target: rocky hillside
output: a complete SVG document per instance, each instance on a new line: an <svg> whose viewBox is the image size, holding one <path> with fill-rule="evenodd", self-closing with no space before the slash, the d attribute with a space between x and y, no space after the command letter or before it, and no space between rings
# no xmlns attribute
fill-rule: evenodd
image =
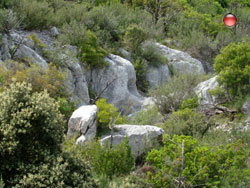
<svg viewBox="0 0 250 188"><path fill-rule="evenodd" d="M110 54L103 60L109 65L104 68L89 69L81 63L79 59L76 57L77 47L69 45L59 47L62 48L58 51L55 46L58 41L54 38L60 34L55 26L49 31L36 32L18 31L13 31L8 35L4 35L2 41L1 56L1 61L7 61L11 59L29 59L31 63L39 65L44 69L48 68L49 59L44 56L44 51L48 51L51 53L56 53L58 60L64 65L62 68L67 74L67 80L65 86L72 95L72 100L76 102L79 101L79 106L89 104L91 103L89 93L89 87L96 93L98 94L98 97L106 98L108 102L119 108L124 110L126 106L133 105L130 106L132 111L139 110L142 106L147 104L147 99L139 94L136 84L136 73L133 65L129 60L114 54ZM205 73L202 64L199 60L193 58L187 53L177 50L172 49L158 43L146 44L144 45L154 45L160 54L167 60L168 64L157 67L148 67L146 78L150 85L150 87L156 87L168 82L171 79L170 66L175 74L190 74L201 75ZM38 41L45 46L42 50L36 46L35 41L29 36L35 36ZM10 55L10 51L15 49L14 53Z"/></svg>
<svg viewBox="0 0 250 188"><path fill-rule="evenodd" d="M220 187L249 187L250 177L250 128L250 39L250 5L248 1L206 0L164 0L160 1L142 0L96 0L76 1L54 0L2 0L0 4L0 162L0 188L51 187L121 188ZM223 16L230 11L237 16L237 26L230 28L223 25Z"/></svg>

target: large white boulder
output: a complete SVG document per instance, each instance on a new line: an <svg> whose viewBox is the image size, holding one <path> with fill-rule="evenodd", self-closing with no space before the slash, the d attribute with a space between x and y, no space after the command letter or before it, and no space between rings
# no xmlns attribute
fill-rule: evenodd
<svg viewBox="0 0 250 188"><path fill-rule="evenodd" d="M215 76L207 80L202 82L197 85L194 89L195 92L200 99L199 103L203 105L207 105L214 104L216 102L217 98L215 96L211 96L209 93L209 90L216 89L217 85L218 87L218 82L216 80L217 76Z"/></svg>
<svg viewBox="0 0 250 188"><path fill-rule="evenodd" d="M154 143L157 142L160 137L164 132L161 128L149 125L115 125L114 127L114 131L112 145L115 145L114 146L123 142L126 136L129 140L129 143L131 147L132 151L133 154L135 158L140 156L142 154L148 149L153 146ZM107 135L109 136L103 136L101 139L101 144L104 145L107 141L111 142L111 135Z"/></svg>
<svg viewBox="0 0 250 188"><path fill-rule="evenodd" d="M144 98L138 93L136 85L136 75L134 67L131 62L117 55L110 54L104 59L108 64L108 66L101 69L97 69L89 71L88 80L89 84L96 93L101 95L102 98L106 98L108 103L110 103L117 107L121 110L121 109L125 110L126 108L130 108L130 111L135 111L141 108Z"/></svg>
<svg viewBox="0 0 250 188"><path fill-rule="evenodd" d="M192 58L188 53L173 49L159 43L149 43L149 42L144 45L155 45L161 55L165 57L168 61L168 64L172 66L173 68L174 73L191 74L196 74L200 75L205 73L202 64L199 60Z"/></svg>
<svg viewBox="0 0 250 188"><path fill-rule="evenodd" d="M88 141L94 138L95 138L96 134L97 113L98 110L96 105L85 105L87 106L82 106L73 112L73 113L68 123L68 130L67 135L72 137L73 136L77 135L78 136L77 143L82 144L86 141Z"/></svg>

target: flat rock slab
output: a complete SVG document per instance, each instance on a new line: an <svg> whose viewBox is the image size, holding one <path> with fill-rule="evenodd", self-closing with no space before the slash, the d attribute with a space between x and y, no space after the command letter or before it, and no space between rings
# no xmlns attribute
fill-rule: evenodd
<svg viewBox="0 0 250 188"><path fill-rule="evenodd" d="M131 147L132 151L133 154L135 158L140 156L142 154L148 149L153 146L154 143L157 142L159 137L163 134L164 134L164 130L158 127L149 125L115 125L114 127L114 131L112 145L116 145L122 143L126 137L129 139L129 143ZM101 143L103 146L107 141L111 142L111 135L108 135L103 137L102 136Z"/></svg>

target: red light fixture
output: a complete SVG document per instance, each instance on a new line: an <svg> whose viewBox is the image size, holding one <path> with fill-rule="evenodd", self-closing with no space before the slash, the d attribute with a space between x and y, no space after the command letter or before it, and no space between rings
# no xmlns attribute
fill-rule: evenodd
<svg viewBox="0 0 250 188"><path fill-rule="evenodd" d="M236 16L231 13L229 13L225 15L223 20L224 24L228 27L233 27L237 24L237 20Z"/></svg>

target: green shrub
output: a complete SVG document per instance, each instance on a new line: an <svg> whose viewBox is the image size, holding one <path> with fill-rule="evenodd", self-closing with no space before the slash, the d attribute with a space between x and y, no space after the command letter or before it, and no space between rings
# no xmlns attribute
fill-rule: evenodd
<svg viewBox="0 0 250 188"><path fill-rule="evenodd" d="M77 106L76 103L76 102L69 101L67 98L63 97L59 97L56 99L59 104L59 109L61 113L65 116L65 118L67 121L68 123L68 121L75 110ZM66 122L64 129L66 132L68 127L67 123Z"/></svg>
<svg viewBox="0 0 250 188"><path fill-rule="evenodd" d="M244 93L249 93L250 89L249 90L250 78L250 43L245 41L246 42L236 43L232 43L230 44L226 47L221 50L221 54L218 55L215 59L214 69L218 76L217 80L219 84L224 86L224 87L228 92L234 96L237 95L246 94Z"/></svg>
<svg viewBox="0 0 250 188"><path fill-rule="evenodd" d="M19 27L21 21L17 19L16 12L15 14L12 10L0 9L0 32L3 33L9 33L10 31Z"/></svg>
<svg viewBox="0 0 250 188"><path fill-rule="evenodd" d="M146 77L147 69L148 65L147 67L147 62L143 59L142 58L138 58L133 64L135 69L136 75L136 82L137 88L141 91L145 93L148 91L149 87L149 82Z"/></svg>
<svg viewBox="0 0 250 188"><path fill-rule="evenodd" d="M159 150L152 150L147 157L147 162L158 170L150 176L149 180L155 188L170 187L185 187L189 186L193 187L197 185L208 187L228 187L229 185L233 187L247 187L249 180L249 160L248 158L249 152L240 140L236 142L226 145L221 145L220 147L206 146L200 146L197 140L189 136L178 136L174 135L171 141L168 135L164 135L164 146Z"/></svg>
<svg viewBox="0 0 250 188"><path fill-rule="evenodd" d="M127 47L133 54L138 54L136 53L140 52L141 46L141 44L145 41L147 37L146 33L143 29L136 25L130 25L127 29L127 33L126 31L124 38L125 36L124 41Z"/></svg>
<svg viewBox="0 0 250 188"><path fill-rule="evenodd" d="M27 188L31 187L42 188L48 187L53 188L66 187L70 188L71 187L81 188L83 187L94 188L98 187L91 176L89 166L79 160L74 158L67 154L61 154L63 155L54 156L52 155L45 158L45 160L38 165L28 165L24 167L24 174L18 176L18 182L16 182L16 188Z"/></svg>
<svg viewBox="0 0 250 188"><path fill-rule="evenodd" d="M64 23L61 30L62 32L60 36L59 34L59 40L65 44L69 44L78 46L79 45L81 44L85 36L86 32L86 27L82 24L80 24L74 20L68 23Z"/></svg>
<svg viewBox="0 0 250 188"><path fill-rule="evenodd" d="M117 145L110 148L110 146L108 142L106 142L102 147L99 141L94 141L86 143L84 146L80 146L73 143L72 140L67 140L64 144L64 150L71 153L77 158L88 162L94 171L96 173L100 176L101 175L109 177L107 178L112 178L113 176L117 176L125 174L127 174L130 172L134 165L134 160L131 149L130 145L128 143L128 139L125 139L123 143Z"/></svg>
<svg viewBox="0 0 250 188"><path fill-rule="evenodd" d="M182 102L181 107L180 105L180 109L190 108L191 109L198 107L198 98L196 95L195 97L189 98L183 101Z"/></svg>
<svg viewBox="0 0 250 188"><path fill-rule="evenodd" d="M150 107L144 110L144 109L136 113L133 119L132 123L136 125L158 125L163 119L163 117L159 112L156 106L152 106L154 107Z"/></svg>
<svg viewBox="0 0 250 188"><path fill-rule="evenodd" d="M180 135L187 135L192 136L199 137L203 136L208 129L212 126L212 122L209 121L204 114L195 110L191 110L190 108L185 108L185 109L174 112L173 113L168 119L161 127L165 130L165 132L172 136L175 134Z"/></svg>
<svg viewBox="0 0 250 188"><path fill-rule="evenodd" d="M53 16L53 8L49 6L49 3L44 0L39 1L35 0L21 0L16 2L15 1L15 5L14 9L17 13L19 18L23 19L22 20L22 24L25 28L30 30L35 29L46 29L50 27L51 25L50 21Z"/></svg>
<svg viewBox="0 0 250 188"><path fill-rule="evenodd" d="M3 85L10 85L13 81L22 82L24 81L31 84L33 89L33 91L37 91L39 92L44 90L45 89L47 90L51 97L63 97L67 96L67 94L63 85L66 78L65 73L59 71L55 66L49 64L49 68L45 70L40 67L33 64L30 65L30 67L26 67L25 64L20 63L12 61L4 63L8 69L6 70L2 65L0 68L0 74L1 76L3 81Z"/></svg>
<svg viewBox="0 0 250 188"><path fill-rule="evenodd" d="M94 33L90 32L92 31L87 31L85 34L84 38L78 46L79 50L78 55L79 59L84 63L88 63L86 64L91 68L102 68L108 65L104 60L104 59L108 54L104 49L100 47L98 43L97 38Z"/></svg>
<svg viewBox="0 0 250 188"><path fill-rule="evenodd" d="M167 59L159 53L159 50L155 47L157 46L151 45L147 45L143 47L142 51L140 56L145 59L148 63L149 66L158 67L161 65L165 64L167 63Z"/></svg>
<svg viewBox="0 0 250 188"><path fill-rule="evenodd" d="M100 145L96 147L93 156L93 163L95 171L99 173L99 174L103 174L106 175L111 178L113 175L117 175L126 174L130 172L134 165L134 159L132 153L131 148L128 142L128 139L121 144L119 144L110 148L109 143L107 143L103 146L100 146Z"/></svg>
<svg viewBox="0 0 250 188"><path fill-rule="evenodd" d="M173 77L172 77L170 81L164 85L150 91L150 95L156 99L155 102L159 110L162 114L166 114L175 111L179 109L183 101L189 98L191 98L195 96L193 89L199 82L200 78L196 75L177 75Z"/></svg>
<svg viewBox="0 0 250 188"><path fill-rule="evenodd" d="M109 124L109 123L112 119L114 113L114 118L117 120L113 123L118 124L122 124L127 123L127 120L125 116L119 116L119 114L118 109L113 106L112 104L108 104L106 101L106 99L99 99L96 103L96 104L98 108L98 122L97 124L98 128L103 129L104 129L108 128Z"/></svg>
<svg viewBox="0 0 250 188"><path fill-rule="evenodd" d="M107 49L114 48L116 49L121 47L124 43L125 33L128 32L128 27L133 25L141 31L146 32L147 38L152 39L164 38L163 27L160 23L156 25L152 23L151 15L145 11L138 9L129 8L129 7L123 4L117 3L113 3L108 6L101 6L95 7L89 11L85 17L85 21L81 21L86 24L86 27L95 33L99 41L103 48ZM131 51L133 49L128 49Z"/></svg>
<svg viewBox="0 0 250 188"><path fill-rule="evenodd" d="M63 117L59 110L59 105L54 99L50 98L48 93L45 91L40 93L32 92L31 84L21 83L16 82L11 84L9 88L4 88L4 91L0 95L0 100L2 101L0 104L0 145L1 151L0 160L1 162L0 167L3 178L6 184L14 175L19 174L19 165L35 164L43 160L48 154L60 152L60 147L63 137L63 126L64 122Z"/></svg>

